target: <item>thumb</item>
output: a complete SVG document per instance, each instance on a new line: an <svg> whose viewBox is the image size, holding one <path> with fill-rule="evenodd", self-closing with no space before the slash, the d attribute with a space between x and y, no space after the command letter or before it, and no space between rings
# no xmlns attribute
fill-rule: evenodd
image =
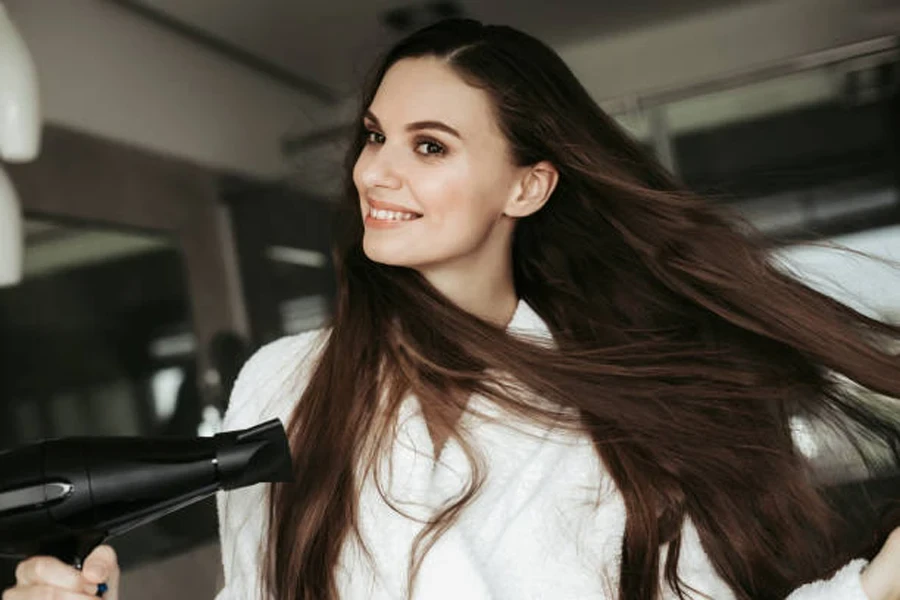
<svg viewBox="0 0 900 600"><path fill-rule="evenodd" d="M82 574L87 581L93 584L107 583L108 590L104 595L105 600L118 600L118 592L120 573L116 553L110 545L102 545L95 548L83 563Z"/></svg>

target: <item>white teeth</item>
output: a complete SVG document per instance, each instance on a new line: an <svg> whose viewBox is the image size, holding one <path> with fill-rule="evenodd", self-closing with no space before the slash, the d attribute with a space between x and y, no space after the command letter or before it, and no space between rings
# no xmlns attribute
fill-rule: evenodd
<svg viewBox="0 0 900 600"><path fill-rule="evenodd" d="M387 210L370 208L370 216L375 219L389 221L404 221L411 220L420 216L413 213L392 211Z"/></svg>

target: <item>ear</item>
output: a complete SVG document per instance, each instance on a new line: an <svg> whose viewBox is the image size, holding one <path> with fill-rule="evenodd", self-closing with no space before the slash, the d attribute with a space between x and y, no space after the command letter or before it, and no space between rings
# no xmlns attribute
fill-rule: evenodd
<svg viewBox="0 0 900 600"><path fill-rule="evenodd" d="M548 161L542 161L524 169L523 173L516 186L513 194L506 206L504 212L505 216L519 218L528 216L540 210L549 199L557 184L559 175L554 165Z"/></svg>

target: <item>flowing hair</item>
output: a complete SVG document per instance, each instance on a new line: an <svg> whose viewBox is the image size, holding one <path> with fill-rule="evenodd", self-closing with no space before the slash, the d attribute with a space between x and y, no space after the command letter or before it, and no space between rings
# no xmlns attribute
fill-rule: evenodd
<svg viewBox="0 0 900 600"><path fill-rule="evenodd" d="M684 188L601 110L554 50L517 29L449 19L410 35L387 54L364 89L355 138L346 163L347 181L334 249L339 291L329 334L287 427L295 459L295 481L271 488L267 545L260 583L264 591L282 600L337 600L336 569L343 545L358 534L357 505L363 478L389 447L401 400L410 392L420 398L429 429L437 438L457 440L471 462L474 476L463 494L424 524L410 555L408 590L412 590L422 557L474 497L485 476L477 444L459 428L458 417L471 394L480 394L513 414L590 434L597 454L623 496L627 510L617 593L622 600L657 599L662 576L683 599L689 592L676 573L683 525L690 518L717 574L744 600L781 599L800 584L829 575L855 554L871 555L886 537L891 523L872 533L852 532L815 479L809 459L797 450L790 425L795 416L813 420L854 441L863 457L874 441L896 461L900 452L897 422L900 363L885 347L900 338L900 328L872 319L803 284L772 263L769 244L727 212ZM559 171L558 185L544 208L516 223L513 246L515 292L547 322L554 340L553 348L519 339L455 306L413 270L371 262L362 250L363 225L351 171L366 139L362 118L387 70L398 60L419 57L439 58L464 81L488 94L514 161L522 167L548 159ZM885 396L879 406L847 391L841 376ZM492 373L509 374L502 384Z"/></svg>

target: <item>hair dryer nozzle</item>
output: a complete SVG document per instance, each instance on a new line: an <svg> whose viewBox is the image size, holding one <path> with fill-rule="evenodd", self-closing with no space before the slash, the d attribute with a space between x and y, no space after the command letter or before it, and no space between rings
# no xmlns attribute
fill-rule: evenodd
<svg viewBox="0 0 900 600"><path fill-rule="evenodd" d="M216 444L216 461L221 489L229 490L262 482L284 482L293 481L293 476L290 447L282 425L276 418L252 428L240 431L222 433L215 436Z"/></svg>

